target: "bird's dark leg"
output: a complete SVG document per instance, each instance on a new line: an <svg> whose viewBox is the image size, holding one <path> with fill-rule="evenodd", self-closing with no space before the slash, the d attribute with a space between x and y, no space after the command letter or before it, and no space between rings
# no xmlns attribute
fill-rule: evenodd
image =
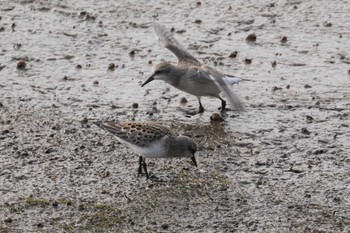
<svg viewBox="0 0 350 233"><path fill-rule="evenodd" d="M142 168L143 160L144 160L142 156L139 156L139 162L138 175L141 175L142 173Z"/></svg>
<svg viewBox="0 0 350 233"><path fill-rule="evenodd" d="M226 101L224 100L220 97L219 98L221 101L221 112L224 112L226 109Z"/></svg>
<svg viewBox="0 0 350 233"><path fill-rule="evenodd" d="M199 104L199 108L198 113L203 113L204 111L204 109L201 102L200 97L197 97Z"/></svg>
<svg viewBox="0 0 350 233"><path fill-rule="evenodd" d="M149 175L147 171L147 165L145 161L145 159L143 159L142 165L146 175L147 179L149 179Z"/></svg>

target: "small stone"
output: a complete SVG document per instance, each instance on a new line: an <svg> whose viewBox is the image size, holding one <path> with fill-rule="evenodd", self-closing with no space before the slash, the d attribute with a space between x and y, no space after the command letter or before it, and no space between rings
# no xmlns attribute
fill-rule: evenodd
<svg viewBox="0 0 350 233"><path fill-rule="evenodd" d="M39 228L43 228L44 226L44 224L42 223L38 223L36 226Z"/></svg>
<svg viewBox="0 0 350 233"><path fill-rule="evenodd" d="M131 57L135 57L135 53L136 55L135 50L133 50L129 52L129 56Z"/></svg>
<svg viewBox="0 0 350 233"><path fill-rule="evenodd" d="M99 83L100 82L96 80L94 81L93 82L94 85L98 85Z"/></svg>
<svg viewBox="0 0 350 233"><path fill-rule="evenodd" d="M194 23L199 24L203 23L202 22L202 21L198 19L194 21Z"/></svg>
<svg viewBox="0 0 350 233"><path fill-rule="evenodd" d="M249 59L247 57L244 61L246 65L248 65L252 63L252 59Z"/></svg>
<svg viewBox="0 0 350 233"><path fill-rule="evenodd" d="M163 230L167 230L169 228L169 224L164 223L164 224L161 225L161 227Z"/></svg>
<svg viewBox="0 0 350 233"><path fill-rule="evenodd" d="M325 22L322 24L326 27L332 27L332 23L325 21L327 22Z"/></svg>
<svg viewBox="0 0 350 233"><path fill-rule="evenodd" d="M182 97L180 101L181 104L185 104L189 101L184 97Z"/></svg>
<svg viewBox="0 0 350 233"><path fill-rule="evenodd" d="M110 63L108 66L109 71L110 70L114 70L116 67L114 63Z"/></svg>
<svg viewBox="0 0 350 233"><path fill-rule="evenodd" d="M308 115L307 114L306 119L307 123L311 123L315 120L314 119L312 116Z"/></svg>
<svg viewBox="0 0 350 233"><path fill-rule="evenodd" d="M4 219L4 222L6 223L10 223L14 220L10 217L8 217Z"/></svg>
<svg viewBox="0 0 350 233"><path fill-rule="evenodd" d="M308 84L306 84L305 83L304 88L309 89L307 88L312 88L312 86Z"/></svg>
<svg viewBox="0 0 350 233"><path fill-rule="evenodd" d="M246 39L246 41L254 43L254 41L255 43L257 38L255 33L251 33L253 34L249 34Z"/></svg>
<svg viewBox="0 0 350 233"><path fill-rule="evenodd" d="M273 62L272 62L271 66L272 64L272 68L275 68L277 64L277 62L275 61Z"/></svg>
<svg viewBox="0 0 350 233"><path fill-rule="evenodd" d="M26 67L26 62L23 60L19 60L17 64L17 69L25 69Z"/></svg>
<svg viewBox="0 0 350 233"><path fill-rule="evenodd" d="M350 70L349 68L348 73L350 76Z"/></svg>
<svg viewBox="0 0 350 233"><path fill-rule="evenodd" d="M211 121L220 122L224 121L223 117L218 113L214 112L214 114L213 112L210 118Z"/></svg>
<svg viewBox="0 0 350 233"><path fill-rule="evenodd" d="M272 89L272 91L282 90L282 88L281 87L273 86Z"/></svg>
<svg viewBox="0 0 350 233"><path fill-rule="evenodd" d="M68 76L64 76L63 79L65 81L69 80L68 79Z"/></svg>
<svg viewBox="0 0 350 233"><path fill-rule="evenodd" d="M286 87L286 89L290 89L290 85L288 84Z"/></svg>
<svg viewBox="0 0 350 233"><path fill-rule="evenodd" d="M76 66L77 69L81 69L82 67L82 65L78 64Z"/></svg>
<svg viewBox="0 0 350 233"><path fill-rule="evenodd" d="M55 200L52 204L53 207L56 208L57 208L59 203L56 201Z"/></svg>
<svg viewBox="0 0 350 233"><path fill-rule="evenodd" d="M197 1L196 4L197 8L199 5L200 7L202 3L199 1Z"/></svg>
<svg viewBox="0 0 350 233"><path fill-rule="evenodd" d="M229 58L236 58L238 53L237 51L232 51L234 52L230 53Z"/></svg>
<svg viewBox="0 0 350 233"><path fill-rule="evenodd" d="M310 135L311 133L307 128L303 127L302 129L301 127L301 133L303 134Z"/></svg>
<svg viewBox="0 0 350 233"><path fill-rule="evenodd" d="M138 108L139 107L138 103L133 103L132 106L132 108Z"/></svg>
<svg viewBox="0 0 350 233"><path fill-rule="evenodd" d="M152 60L150 60L149 59L148 64L152 64Z"/></svg>
<svg viewBox="0 0 350 233"><path fill-rule="evenodd" d="M288 40L286 36L284 36L282 37L280 42L283 43L287 43Z"/></svg>

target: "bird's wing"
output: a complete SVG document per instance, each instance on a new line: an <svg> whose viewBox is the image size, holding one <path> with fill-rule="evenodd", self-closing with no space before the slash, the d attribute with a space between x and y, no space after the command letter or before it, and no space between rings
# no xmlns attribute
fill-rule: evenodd
<svg viewBox="0 0 350 233"><path fill-rule="evenodd" d="M165 28L165 27L158 23L153 22L153 26L157 37L159 42L163 45L173 53L175 54L179 61L178 62L180 63L185 62L189 64L194 65L200 66L201 64L198 60L189 53L186 49L182 47L178 41L173 37L172 33Z"/></svg>
<svg viewBox="0 0 350 233"><path fill-rule="evenodd" d="M163 126L154 123L132 122L116 123L118 122L105 122L100 124L94 123L101 128L114 135L123 141L128 142L141 147L146 147L155 142L165 137L173 137L173 133L167 128Z"/></svg>
<svg viewBox="0 0 350 233"><path fill-rule="evenodd" d="M241 101L239 97L230 89L230 85L227 81L224 74L223 74L219 72L213 68L208 66L202 66L202 71L200 72L206 72L207 74L208 75L203 75L203 77L210 77L221 91L222 91L229 101L232 107L236 110L243 110L243 106Z"/></svg>

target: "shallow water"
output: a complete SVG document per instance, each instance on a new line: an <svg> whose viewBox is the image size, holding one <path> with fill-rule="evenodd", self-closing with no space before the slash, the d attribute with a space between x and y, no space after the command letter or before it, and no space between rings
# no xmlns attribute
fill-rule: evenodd
<svg viewBox="0 0 350 233"><path fill-rule="evenodd" d="M0 232L63 232L126 232L131 231L170 232L248 232L349 232L350 162L349 156L350 52L350 5L343 1L279 1L268 3L252 1L235 1L234 5L224 1L209 2L202 1L200 5L195 2L149 1L3 1L0 7L0 67L6 66L0 70L0 197ZM221 105L218 99L203 98L204 114L188 118L181 109L197 109L197 99L160 82L152 82L141 89L141 83L146 80L153 65L162 60L176 61L175 57L157 42L151 24L153 20L175 29L175 37L199 59L225 73L231 73L246 80L233 87L245 103L245 111L240 113L228 111L224 123L211 123L209 117ZM150 170L165 182L154 182L136 177L137 157L110 136L91 124L96 120L123 120L127 119L159 121L183 134L193 137L199 146L197 160L200 168L194 169L186 159L148 161ZM257 35L256 43L247 43L245 38L253 32ZM24 59L27 65L25 70L15 69L19 59ZM185 107L179 103L183 96L189 101ZM233 51L239 52L237 58L228 58ZM108 70L109 63L115 63L116 69ZM287 43L280 43L282 36L287 36ZM251 65L245 64L245 58L252 59ZM131 106L138 102L137 110Z"/></svg>

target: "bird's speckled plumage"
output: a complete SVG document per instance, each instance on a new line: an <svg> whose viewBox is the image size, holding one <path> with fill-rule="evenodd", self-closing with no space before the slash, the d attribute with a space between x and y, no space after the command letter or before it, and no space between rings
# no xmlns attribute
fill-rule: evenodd
<svg viewBox="0 0 350 233"><path fill-rule="evenodd" d="M139 174L142 173L142 167L144 168L147 178L148 175L146 167L145 158L163 158L186 157L191 158L194 164L197 166L194 154L196 153L197 147L191 138L184 136L179 136L168 128L157 123L151 122L95 122L96 125L117 137L118 141L126 145L140 156Z"/></svg>

